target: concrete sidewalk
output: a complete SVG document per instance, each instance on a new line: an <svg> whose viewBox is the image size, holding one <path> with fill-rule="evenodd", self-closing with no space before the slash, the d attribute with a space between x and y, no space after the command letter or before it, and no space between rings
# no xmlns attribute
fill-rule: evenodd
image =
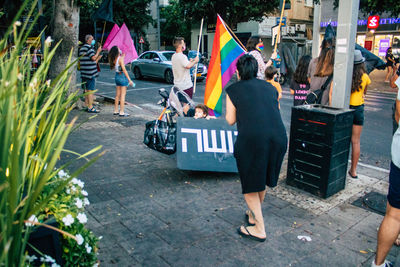
<svg viewBox="0 0 400 267"><path fill-rule="evenodd" d="M388 171L367 166L359 166L359 180L348 179L346 189L333 197L323 200L303 191L286 186L285 181L287 162L282 165L280 184L274 189L268 191L263 209L268 241L260 243L240 237L236 232L236 228L244 223L245 206L237 174L182 171L177 169L175 155L168 156L149 149L143 143L144 123L155 118L157 113L132 107L127 108L131 116L127 118L120 118L112 115L112 105L101 103L102 112L84 124L69 137L66 148L82 153L100 144L107 152L100 160L84 172L80 178L84 180L91 204L88 208L88 227L101 237L99 254L100 266L370 266L376 246L377 228L382 220L382 216L350 204L359 197L371 191L386 193ZM79 115L79 121L84 121L93 115L75 109L71 115ZM395 246L387 259L394 260L400 251ZM311 242L300 241L297 236L311 236ZM74 156L65 154L61 160L65 161Z"/></svg>

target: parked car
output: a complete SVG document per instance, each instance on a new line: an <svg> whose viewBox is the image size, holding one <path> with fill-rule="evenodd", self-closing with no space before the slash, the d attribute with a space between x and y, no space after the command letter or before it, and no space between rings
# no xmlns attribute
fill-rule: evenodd
<svg viewBox="0 0 400 267"><path fill-rule="evenodd" d="M172 65L171 61L172 55L176 52L172 51L148 51L143 53L135 60L131 64L131 71L133 72L135 79L141 79L145 76L148 77L152 77L163 78L168 83L172 84L174 79L173 78ZM207 67L200 63L199 62L197 72L197 80L200 81L204 80L207 74ZM191 74L193 80L193 76L194 68L191 68Z"/></svg>

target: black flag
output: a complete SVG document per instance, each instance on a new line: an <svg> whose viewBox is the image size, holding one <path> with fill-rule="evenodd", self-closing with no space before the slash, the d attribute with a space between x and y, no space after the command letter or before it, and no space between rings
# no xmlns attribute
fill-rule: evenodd
<svg viewBox="0 0 400 267"><path fill-rule="evenodd" d="M98 9L93 13L92 18L93 21L100 20L102 20L112 22L114 23L113 18L113 1L111 0L104 0Z"/></svg>

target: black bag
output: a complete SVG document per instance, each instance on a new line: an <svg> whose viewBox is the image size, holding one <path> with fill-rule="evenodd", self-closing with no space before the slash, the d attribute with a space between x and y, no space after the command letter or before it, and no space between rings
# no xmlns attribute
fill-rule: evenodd
<svg viewBox="0 0 400 267"><path fill-rule="evenodd" d="M150 148L166 154L171 154L175 153L176 149L176 123L168 123L164 121L154 120L155 121L150 121L146 123L146 128L144 134L144 143Z"/></svg>
<svg viewBox="0 0 400 267"><path fill-rule="evenodd" d="M330 75L321 88L314 91L309 91L304 102L304 104L321 104L323 93L330 83L332 79L333 75Z"/></svg>

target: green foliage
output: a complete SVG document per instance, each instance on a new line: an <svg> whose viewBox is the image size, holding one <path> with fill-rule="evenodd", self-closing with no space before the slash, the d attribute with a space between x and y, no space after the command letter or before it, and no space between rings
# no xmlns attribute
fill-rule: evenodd
<svg viewBox="0 0 400 267"><path fill-rule="evenodd" d="M179 4L179 0L170 0L168 6L161 8L160 13L160 17L166 19L165 23L161 23L160 30L161 28L161 41L162 45L172 46L172 41L175 36L179 36L184 37L189 47L190 46L191 24L190 18L187 16L185 16L185 10L183 6Z"/></svg>
<svg viewBox="0 0 400 267"><path fill-rule="evenodd" d="M68 236L64 235L62 241L63 258L66 266L72 266L91 267L97 262L97 244L98 238L89 230L85 226L87 219L84 207L90 204L87 198L87 192L83 189L84 183L78 179L74 178L66 186L63 190L51 197L47 205L41 212L38 217L39 222L45 221L54 217L59 225L59 229L69 233L74 236L81 235L83 239L83 244L78 244L76 240ZM63 171L60 171L56 177L50 180L40 199L44 199L70 176ZM66 225L64 221L67 216L71 216L74 220L71 225Z"/></svg>
<svg viewBox="0 0 400 267"><path fill-rule="evenodd" d="M75 120L68 122L68 117L73 105L78 98L77 93L68 95L68 90L71 82L70 69L75 67L75 62L71 62L72 50L66 65L66 69L52 81L46 79L51 60L54 55L59 44L54 45L50 50L51 39L47 39L43 52L43 58L42 63L35 73L31 73L31 59L29 49L24 50L26 39L37 18L37 16L27 29L28 23L14 22L8 31L0 42L0 266L21 266L25 263L24 252L31 228L26 226L25 222L33 215L37 216L46 206L54 195L61 191L70 180L78 175L100 156L97 156L87 162L83 167L72 173L70 178L66 179L48 192L46 197L42 196L51 179L57 174L60 169L66 168L71 162L64 165L57 170L56 165ZM88 156L101 148L97 147L84 155L79 156L76 160ZM27 16L31 18L35 8L34 4ZM27 2L25 2L15 20L19 18ZM13 48L8 43L9 39L13 39Z"/></svg>
<svg viewBox="0 0 400 267"><path fill-rule="evenodd" d="M125 23L129 29L133 30L138 33L144 27L154 21L150 15L149 7L152 0L132 0L128 1L122 0L113 0L113 7L114 19L118 25L122 25L122 23Z"/></svg>

